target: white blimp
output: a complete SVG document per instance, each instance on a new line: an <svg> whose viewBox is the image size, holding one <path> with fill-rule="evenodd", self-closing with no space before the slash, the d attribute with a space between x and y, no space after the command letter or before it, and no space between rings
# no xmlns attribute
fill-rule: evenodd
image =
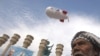
<svg viewBox="0 0 100 56"><path fill-rule="evenodd" d="M69 22L68 16L67 15L67 11L53 7L50 6L46 8L46 15L51 18L58 19L61 21L59 22L64 22L65 19L68 19Z"/></svg>

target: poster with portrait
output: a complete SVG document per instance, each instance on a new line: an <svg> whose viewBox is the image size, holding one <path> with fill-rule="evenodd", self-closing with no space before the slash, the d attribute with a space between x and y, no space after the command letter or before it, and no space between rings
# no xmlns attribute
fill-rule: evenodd
<svg viewBox="0 0 100 56"><path fill-rule="evenodd" d="M8 50L5 56L32 56L33 55L33 51L30 50L22 47L15 46L11 46Z"/></svg>

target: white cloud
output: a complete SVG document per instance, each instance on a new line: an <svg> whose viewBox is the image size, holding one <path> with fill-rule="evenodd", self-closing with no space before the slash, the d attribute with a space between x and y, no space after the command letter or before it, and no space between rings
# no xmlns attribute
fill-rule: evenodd
<svg viewBox="0 0 100 56"><path fill-rule="evenodd" d="M8 33L10 36L14 34L14 33L18 33L21 37L17 44L15 45L18 46L22 46L24 40L27 34L29 34L35 37L34 38L34 39L30 47L28 48L30 49L34 51L35 51L35 52L34 56L36 56L38 51L39 44L41 40L41 39L45 38L43 39L48 39L51 43L50 45L54 44L54 46L52 52L50 56L55 56L55 50L56 44L60 43L64 45L64 47L63 56L70 56L71 51L71 47L70 44L73 37L76 33L76 32L81 31L86 31L91 32L97 35L98 37L99 35L100 29L100 25L95 23L95 21L93 19L95 19L95 17L92 19L91 20L91 16L88 17L88 16L73 14L69 15L69 17L70 21L68 23L66 19L64 23L62 23L58 20L52 19L48 19L49 21L45 24L40 24L33 26L29 27L25 24L21 23L18 23L18 27L16 28L7 29L9 30ZM28 16L27 16L27 17L31 18Z"/></svg>

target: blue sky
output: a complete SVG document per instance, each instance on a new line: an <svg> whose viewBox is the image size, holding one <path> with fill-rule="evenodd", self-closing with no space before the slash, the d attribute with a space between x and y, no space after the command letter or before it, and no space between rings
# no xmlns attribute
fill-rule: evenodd
<svg viewBox="0 0 100 56"><path fill-rule="evenodd" d="M53 44L54 42L54 47L51 56L54 56L55 54L55 48L57 43L61 43L65 45L64 49L63 56L70 56L71 52L71 50L70 43L72 38L76 32L81 31L88 31L93 33L97 35L98 37L100 34L100 22L99 24L100 18L99 20L100 16L100 1L98 0L66 0L8 0L0 0L0 35L2 36L3 33L7 34L11 36L15 33L19 33L17 34L21 35L21 39L19 41L16 45L18 46L22 46L24 39L25 38L27 34L32 34L30 35L34 36L34 40L30 47L28 48L35 52L34 55L36 56L38 49L39 44L41 39L48 39ZM58 8L63 9L68 11L68 15L70 22L66 22L68 21L66 19L64 23L59 22L59 20L51 19L45 14L45 10L47 6L52 6ZM5 46L7 45L9 41L0 48L4 49L4 45Z"/></svg>
<svg viewBox="0 0 100 56"><path fill-rule="evenodd" d="M38 15L40 12L40 15L45 13L44 12L44 11L47 6L52 6L63 9L67 10L70 14L70 12L75 12L75 13L79 12L83 12L89 14L98 15L100 13L99 9L100 11L100 6L99 8L100 2L99 4L100 1L98 0L93 1L95 0L91 1L92 0L73 0L75 1L71 0L57 0L59 1L55 0L48 0L50 1L46 0L39 0L41 1L35 0L28 0L30 1L26 0L8 0L10 1L5 0L1 0L0 2L1 12L2 10L7 12L10 11L14 11L12 12L17 11L18 13L18 15L21 11L26 10L27 10L31 12L36 15ZM36 12L37 10L38 12L39 13Z"/></svg>
<svg viewBox="0 0 100 56"><path fill-rule="evenodd" d="M10 23L7 23L11 21L14 22L11 26L16 26L14 25L18 22L15 20L19 20L12 17L18 16L22 16L22 14L24 18L20 19L20 20L24 21L23 20L27 22L28 25L35 23L38 23L42 21L42 23L46 22L47 19L46 18L42 18L42 17L46 17L45 12L45 8L49 6L53 6L61 9L67 10L69 15L72 13L82 14L84 13L86 15L91 15L96 17L98 18L94 20L98 21L100 17L99 15L100 13L99 9L100 11L100 6L99 8L100 3L99 3L100 1L98 0L93 1L89 0L73 0L75 1L71 0L57 0L59 1L55 0L48 0L50 1L46 0L39 0L41 1L35 0L28 0L30 1L26 0L8 0L10 1L5 0L1 0L0 3L0 18L2 18L0 21L1 21L1 25L4 21L7 22L3 24L5 25ZM24 17L27 13L32 15L30 16L35 19L33 20L37 20L37 22L33 22L30 20L26 18L28 17ZM91 18L90 19L91 21Z"/></svg>

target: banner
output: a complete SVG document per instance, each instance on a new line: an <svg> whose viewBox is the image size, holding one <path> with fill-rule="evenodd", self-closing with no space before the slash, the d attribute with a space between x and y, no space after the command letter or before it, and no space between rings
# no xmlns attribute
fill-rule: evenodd
<svg viewBox="0 0 100 56"><path fill-rule="evenodd" d="M32 56L33 55L33 51L27 49L23 47L11 46L8 51L7 50L6 56Z"/></svg>

